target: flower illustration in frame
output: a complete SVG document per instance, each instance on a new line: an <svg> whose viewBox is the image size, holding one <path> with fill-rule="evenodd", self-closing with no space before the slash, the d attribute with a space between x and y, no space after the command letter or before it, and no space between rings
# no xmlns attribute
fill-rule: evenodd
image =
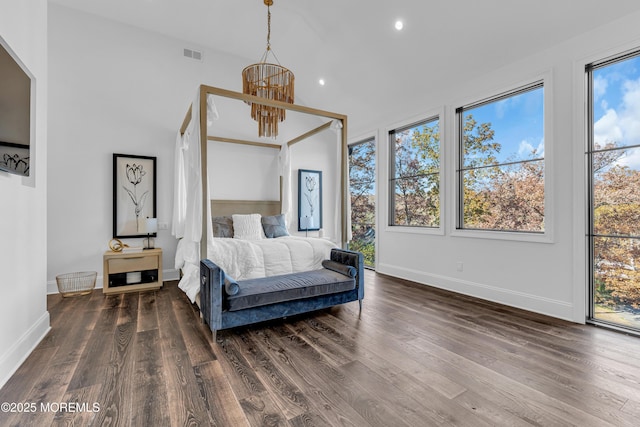
<svg viewBox="0 0 640 427"><path fill-rule="evenodd" d="M156 218L156 157L113 154L113 199L114 218L113 229L113 237L117 238L138 237L146 237L146 217Z"/></svg>
<svg viewBox="0 0 640 427"><path fill-rule="evenodd" d="M305 231L320 230L322 227L322 171L299 169L298 176L298 231Z"/></svg>

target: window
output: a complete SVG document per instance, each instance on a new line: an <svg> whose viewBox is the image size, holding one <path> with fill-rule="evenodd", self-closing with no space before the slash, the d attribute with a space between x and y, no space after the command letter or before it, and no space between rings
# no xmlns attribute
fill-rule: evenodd
<svg viewBox="0 0 640 427"><path fill-rule="evenodd" d="M364 254L364 263L366 267L375 268L375 222L376 186L375 175L376 147L375 138L349 145L349 184L351 207L351 219L352 239L349 243L349 249L360 251Z"/></svg>
<svg viewBox="0 0 640 427"><path fill-rule="evenodd" d="M640 304L640 208L640 108L640 51L587 65L586 69L588 88L588 144L587 151L589 202L588 207L589 227L587 232L590 258L590 321L640 331L640 319L637 314Z"/></svg>
<svg viewBox="0 0 640 427"><path fill-rule="evenodd" d="M458 108L456 114L458 128L459 156L457 169L458 183L458 206L457 229L463 229L543 233L545 229L544 142L544 107L543 84L541 82L473 104Z"/></svg>
<svg viewBox="0 0 640 427"><path fill-rule="evenodd" d="M393 226L411 226L436 228L440 226L440 140L439 117L434 117L423 122L398 129L389 132L390 152L390 208L389 223Z"/></svg>

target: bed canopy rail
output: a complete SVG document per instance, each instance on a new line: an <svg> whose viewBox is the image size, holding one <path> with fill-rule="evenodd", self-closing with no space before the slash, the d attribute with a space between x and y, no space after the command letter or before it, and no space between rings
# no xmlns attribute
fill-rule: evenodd
<svg viewBox="0 0 640 427"><path fill-rule="evenodd" d="M281 149L281 146L277 144L273 144L257 142L245 140L223 137L212 136L208 136L207 140L212 141L230 143L245 145L256 146L266 148L271 148L279 150Z"/></svg>
<svg viewBox="0 0 640 427"><path fill-rule="evenodd" d="M207 116L207 105L208 95L218 96L251 103L259 104L331 119L331 120L291 140L286 143L289 147L331 127L334 120L339 122L338 130L341 136L340 183L340 229L341 235L339 245L344 246L346 238L349 234L347 217L348 213L348 176L347 159L348 155L347 134L347 119L346 115L294 104L264 98L207 85L200 85L199 92L199 104L200 118L199 122L201 153L201 159L207 159L207 141L215 141L281 149L280 145L208 135ZM203 203L202 228L204 236L207 227L207 214L208 196L207 179L202 179L202 197ZM192 120L192 106L190 106L180 128L180 135L184 134ZM201 258L207 258L207 238L201 238L200 245ZM208 171L206 161L201 161L201 176L206 178Z"/></svg>

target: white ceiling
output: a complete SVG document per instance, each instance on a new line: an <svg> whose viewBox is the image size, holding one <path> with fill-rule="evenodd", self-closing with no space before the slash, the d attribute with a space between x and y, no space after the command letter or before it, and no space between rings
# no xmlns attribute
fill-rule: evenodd
<svg viewBox="0 0 640 427"><path fill-rule="evenodd" d="M525 57L640 9L639 0L468 0L398 0L388 1L364 0L273 0L271 46L282 64L293 71L296 77L296 103L349 115L350 127L375 129L368 122L381 119L381 106L392 111L402 108L402 100L418 92L429 93L429 88L438 85L443 77L468 78ZM48 0L55 3L170 36L197 45L246 58L247 65L257 61L264 51L266 43L266 7L261 0ZM393 28L397 18L405 21L404 31L398 32ZM328 82L323 88L317 82L321 76Z"/></svg>

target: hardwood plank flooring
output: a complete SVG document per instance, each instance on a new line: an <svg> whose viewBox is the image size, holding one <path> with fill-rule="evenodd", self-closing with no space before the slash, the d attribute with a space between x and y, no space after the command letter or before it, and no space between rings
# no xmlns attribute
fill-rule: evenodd
<svg viewBox="0 0 640 427"><path fill-rule="evenodd" d="M640 338L592 326L578 325L521 310L408 282L367 271L364 308L360 317L356 302L305 315L219 332L215 344L207 327L200 322L198 309L188 301L175 282L168 282L158 291L105 296L98 290L87 296L66 299L54 294L47 298L52 330L0 391L0 403L8 401L14 411L0 411L0 426L187 426L419 426L637 426L640 415Z"/></svg>

